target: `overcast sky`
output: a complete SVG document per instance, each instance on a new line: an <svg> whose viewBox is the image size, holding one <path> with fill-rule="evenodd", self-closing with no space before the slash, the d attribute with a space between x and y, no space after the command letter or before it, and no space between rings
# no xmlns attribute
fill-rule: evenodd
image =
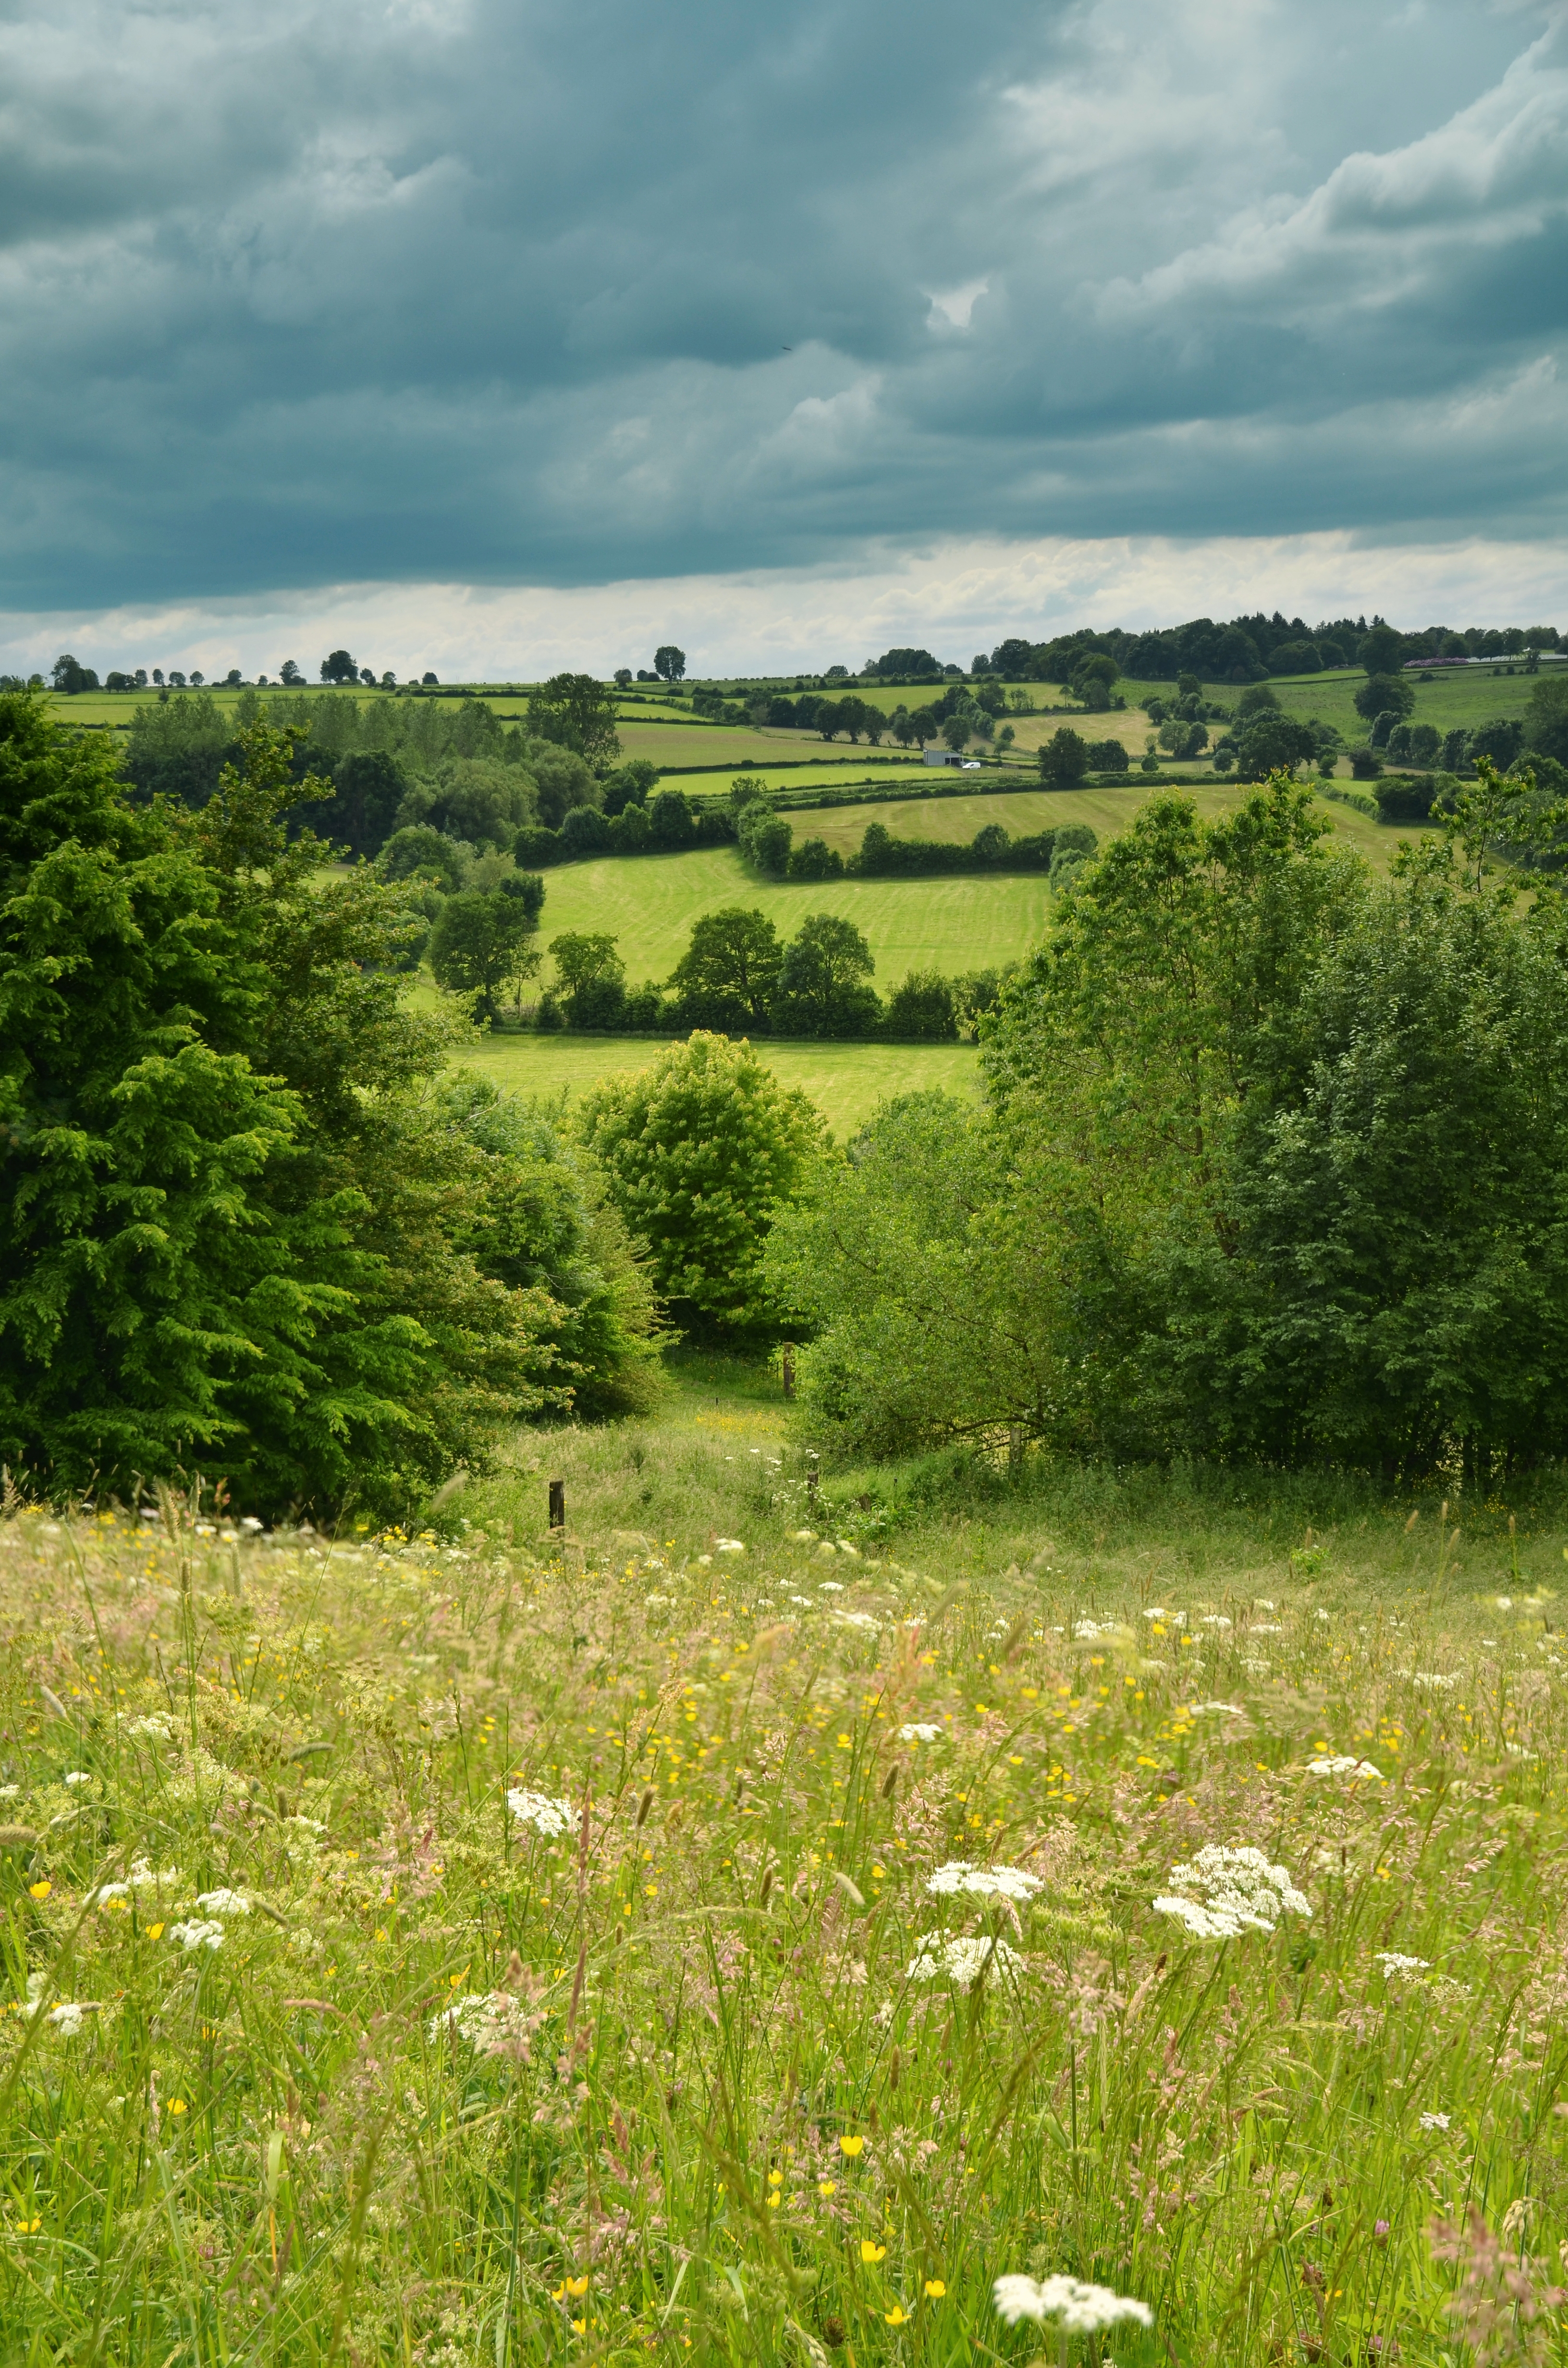
<svg viewBox="0 0 1568 2368"><path fill-rule="evenodd" d="M0 8L0 664L47 662L67 640L87 664L306 665L336 637L379 666L529 674L545 663L640 664L674 632L699 667L858 664L888 639L932 641L963 661L1001 632L1226 613L1263 599L1308 615L1379 607L1400 621L1568 621L1564 355L1568 268L1568 9L1530 0L277 0L257 13L162 0L5 0Z"/></svg>

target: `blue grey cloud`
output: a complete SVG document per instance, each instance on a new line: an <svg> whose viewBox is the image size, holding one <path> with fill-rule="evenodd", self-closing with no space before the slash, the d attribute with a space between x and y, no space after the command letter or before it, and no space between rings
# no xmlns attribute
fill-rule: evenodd
<svg viewBox="0 0 1568 2368"><path fill-rule="evenodd" d="M40 610L366 581L580 584L756 567L842 565L857 552L932 536L1290 535L1348 528L1388 538L1561 534L1568 245L1568 44L1558 6L1332 0L1292 12L1251 0L997 0L983 13L918 0L779 0L767 12L689 0L659 13L616 0L279 0L255 21L192 0L0 0L0 608Z"/></svg>

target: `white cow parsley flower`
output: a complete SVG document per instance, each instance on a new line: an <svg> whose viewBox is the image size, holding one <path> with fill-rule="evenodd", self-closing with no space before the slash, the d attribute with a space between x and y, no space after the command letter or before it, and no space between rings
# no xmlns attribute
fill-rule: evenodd
<svg viewBox="0 0 1568 2368"><path fill-rule="evenodd" d="M1398 1976L1430 1969L1429 1962L1412 1955L1394 1952L1376 1952L1374 1962L1381 1965L1385 1980Z"/></svg>
<svg viewBox="0 0 1568 2368"><path fill-rule="evenodd" d="M152 1742L170 1743L176 1738L176 1728L173 1721L165 1713L155 1713L130 1722L126 1730L127 1734L133 1738Z"/></svg>
<svg viewBox="0 0 1568 2368"><path fill-rule="evenodd" d="M1335 1777L1347 1776L1358 1780L1383 1782L1382 1772L1369 1761L1358 1759L1353 1754L1313 1759L1306 1764L1306 1772L1317 1777Z"/></svg>
<svg viewBox="0 0 1568 2368"><path fill-rule="evenodd" d="M222 1887L198 1896L196 1905L210 1916L221 1918L230 1916L249 1916L252 1904L248 1896L232 1889Z"/></svg>
<svg viewBox="0 0 1568 2368"><path fill-rule="evenodd" d="M1450 2125L1450 2117L1448 2113L1435 2112L1424 2112L1419 2117L1419 2124L1423 2130L1440 2132L1447 2132Z"/></svg>
<svg viewBox="0 0 1568 2368"><path fill-rule="evenodd" d="M569 1831L577 1821L577 1814L571 1803L526 1789L511 1789L506 1793L507 1804L515 1820L520 1824L530 1825L546 1837L554 1838Z"/></svg>
<svg viewBox="0 0 1568 2368"><path fill-rule="evenodd" d="M982 1936L958 1937L941 1941L930 1935L905 1971L908 1980L927 1981L945 1976L966 1993L993 1968L999 1972L1026 1971L1027 1961L1006 1943Z"/></svg>
<svg viewBox="0 0 1568 2368"><path fill-rule="evenodd" d="M1004 1866L979 1868L966 1861L949 1861L935 1871L928 1880L927 1892L937 1896L965 1894L984 1897L996 1896L1015 1901L1026 1901L1043 1886L1041 1879L1024 1871Z"/></svg>
<svg viewBox="0 0 1568 2368"><path fill-rule="evenodd" d="M1192 1863L1174 1868L1169 1878L1173 1892L1157 1896L1153 1903L1156 1911L1179 1920L1196 1938L1232 1939L1248 1930L1273 1932L1283 1911L1310 1916L1312 1908L1282 1865L1273 1864L1254 1846L1233 1848L1210 1843L1198 1852Z"/></svg>
<svg viewBox="0 0 1568 2368"><path fill-rule="evenodd" d="M746 1550L743 1542L737 1539L719 1538L714 1541L715 1551L721 1554L744 1554Z"/></svg>
<svg viewBox="0 0 1568 2368"><path fill-rule="evenodd" d="M898 1731L899 1739L907 1742L930 1742L940 1738L946 1731L939 1724L928 1722L910 1722L902 1725Z"/></svg>
<svg viewBox="0 0 1568 2368"><path fill-rule="evenodd" d="M1039 2282L1026 2274L1008 2274L996 2278L993 2291L994 2305L999 2316L1010 2326L1027 2318L1039 2324L1048 2317L1058 2319L1065 2332L1093 2332L1124 2320L1133 2320L1146 2327L1153 2325L1153 2311L1140 2300L1118 2295L1110 2289L1059 2274Z"/></svg>
<svg viewBox="0 0 1568 2368"><path fill-rule="evenodd" d="M91 1772L79 1770L65 1772L62 1781L67 1787L74 1788L89 1785L94 1782L95 1779Z"/></svg>
<svg viewBox="0 0 1568 2368"><path fill-rule="evenodd" d="M203 1947L214 1952L223 1945L224 1929L220 1921L185 1921L170 1926L168 1937L184 1951L192 1952Z"/></svg>

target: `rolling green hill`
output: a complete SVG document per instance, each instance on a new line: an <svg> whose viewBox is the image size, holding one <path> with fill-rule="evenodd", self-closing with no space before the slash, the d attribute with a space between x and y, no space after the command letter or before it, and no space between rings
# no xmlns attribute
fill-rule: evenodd
<svg viewBox="0 0 1568 2368"><path fill-rule="evenodd" d="M809 913L826 911L846 915L863 931L876 958L876 984L884 991L915 967L960 973L1017 959L1040 939L1049 911L1051 894L1042 875L989 875L919 880L846 880L770 884L748 871L734 848L720 848L665 857L606 858L549 871L541 931L543 942L564 931L608 932L617 937L630 979L666 978L686 949L692 922L703 914L733 904L761 908L788 937Z"/></svg>

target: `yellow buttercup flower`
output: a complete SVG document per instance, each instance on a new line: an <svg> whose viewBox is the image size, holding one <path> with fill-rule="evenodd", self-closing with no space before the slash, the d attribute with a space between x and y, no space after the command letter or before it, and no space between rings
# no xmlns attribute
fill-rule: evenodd
<svg viewBox="0 0 1568 2368"><path fill-rule="evenodd" d="M166 2109L170 2116L176 2117L185 2114L187 2110L187 2106L184 2099L175 2099L170 2100Z"/></svg>
<svg viewBox="0 0 1568 2368"><path fill-rule="evenodd" d="M818 2182L819 2193L824 2199L830 2199L836 2192L836 2182L830 2180L822 2180Z"/></svg>
<svg viewBox="0 0 1568 2368"><path fill-rule="evenodd" d="M884 2314L886 2322L891 2326L898 2326L905 2323L906 2316L900 2305L895 2304L892 2309Z"/></svg>
<svg viewBox="0 0 1568 2368"><path fill-rule="evenodd" d="M856 2158L862 2153L865 2141L863 2135L841 2135L839 2143L841 2152L846 2157Z"/></svg>
<svg viewBox="0 0 1568 2368"><path fill-rule="evenodd" d="M51 1895L53 1887L51 1882L47 1879L41 1879L28 1887L30 1896L40 1902L46 1900Z"/></svg>
<svg viewBox="0 0 1568 2368"><path fill-rule="evenodd" d="M863 2238L860 2241L860 2258L864 2263L872 2264L880 2261L885 2257L886 2248L875 2245L870 2239Z"/></svg>
<svg viewBox="0 0 1568 2368"><path fill-rule="evenodd" d="M568 2278L565 2282L567 2294L574 2298L580 2298L585 2294L589 2286L589 2277L585 2274L578 2278Z"/></svg>
<svg viewBox="0 0 1568 2368"><path fill-rule="evenodd" d="M154 1941L162 1936L165 1928L164 1922L160 1921L152 1924L147 1927L147 1937Z"/></svg>
<svg viewBox="0 0 1568 2368"><path fill-rule="evenodd" d="M925 2281L924 2293L929 2298L940 2298L945 2295L946 2290L945 2283L940 2278Z"/></svg>

